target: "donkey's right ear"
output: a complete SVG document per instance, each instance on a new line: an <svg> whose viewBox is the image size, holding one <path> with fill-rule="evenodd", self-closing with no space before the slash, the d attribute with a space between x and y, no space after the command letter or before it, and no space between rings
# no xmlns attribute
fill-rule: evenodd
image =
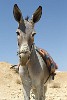
<svg viewBox="0 0 67 100"><path fill-rule="evenodd" d="M19 24L22 18L22 14L18 6L17 5L16 3L13 8L13 14L15 19Z"/></svg>

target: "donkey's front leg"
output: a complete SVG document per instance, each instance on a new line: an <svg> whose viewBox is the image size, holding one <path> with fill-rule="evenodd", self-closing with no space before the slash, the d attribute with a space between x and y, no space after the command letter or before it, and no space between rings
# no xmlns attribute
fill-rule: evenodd
<svg viewBox="0 0 67 100"><path fill-rule="evenodd" d="M24 99L25 100L30 100L30 95L31 85L31 81L29 76L28 73L27 69L21 66L19 68L19 72L21 79L23 87ZM26 67L26 66L25 65L25 67Z"/></svg>
<svg viewBox="0 0 67 100"><path fill-rule="evenodd" d="M24 96L24 100L30 100L30 88L31 90L30 85L28 85L24 83L24 85L22 82L23 86L23 90Z"/></svg>
<svg viewBox="0 0 67 100"><path fill-rule="evenodd" d="M34 91L33 92L35 96L35 100L38 100L38 96L36 88L32 90Z"/></svg>
<svg viewBox="0 0 67 100"><path fill-rule="evenodd" d="M38 100L45 100L44 91L44 89L43 84L39 84L41 85L37 86L37 88Z"/></svg>

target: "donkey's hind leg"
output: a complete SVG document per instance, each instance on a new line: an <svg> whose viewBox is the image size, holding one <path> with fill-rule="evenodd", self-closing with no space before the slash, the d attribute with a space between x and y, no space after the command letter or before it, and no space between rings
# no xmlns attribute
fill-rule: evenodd
<svg viewBox="0 0 67 100"><path fill-rule="evenodd" d="M43 92L44 90L43 84L42 84L38 86L37 89L38 100L45 100L45 97Z"/></svg>

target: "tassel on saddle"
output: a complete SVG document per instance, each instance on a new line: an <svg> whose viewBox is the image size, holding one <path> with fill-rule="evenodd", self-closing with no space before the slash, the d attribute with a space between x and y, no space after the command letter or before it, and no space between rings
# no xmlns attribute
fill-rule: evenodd
<svg viewBox="0 0 67 100"><path fill-rule="evenodd" d="M56 75L55 70L59 68L58 67L57 65L52 58L48 53L47 51L36 47L37 52L41 55L46 64L50 74L51 75L53 80L54 80L54 76Z"/></svg>

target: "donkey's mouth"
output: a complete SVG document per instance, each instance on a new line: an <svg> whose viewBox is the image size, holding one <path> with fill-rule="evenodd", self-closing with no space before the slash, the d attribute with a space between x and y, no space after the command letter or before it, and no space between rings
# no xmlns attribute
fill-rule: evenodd
<svg viewBox="0 0 67 100"><path fill-rule="evenodd" d="M30 54L26 53L21 53L19 56L20 60L19 58L20 62L20 63L22 66L26 65L26 64L28 61L30 57Z"/></svg>
<svg viewBox="0 0 67 100"><path fill-rule="evenodd" d="M30 51L20 51L22 52L18 52L17 55L19 55L20 59L22 59L29 58L29 57L31 53Z"/></svg>
<svg viewBox="0 0 67 100"><path fill-rule="evenodd" d="M18 53L17 51L17 56L18 54L19 58L21 65L26 65L26 64L30 57L31 53L30 51L19 51Z"/></svg>

